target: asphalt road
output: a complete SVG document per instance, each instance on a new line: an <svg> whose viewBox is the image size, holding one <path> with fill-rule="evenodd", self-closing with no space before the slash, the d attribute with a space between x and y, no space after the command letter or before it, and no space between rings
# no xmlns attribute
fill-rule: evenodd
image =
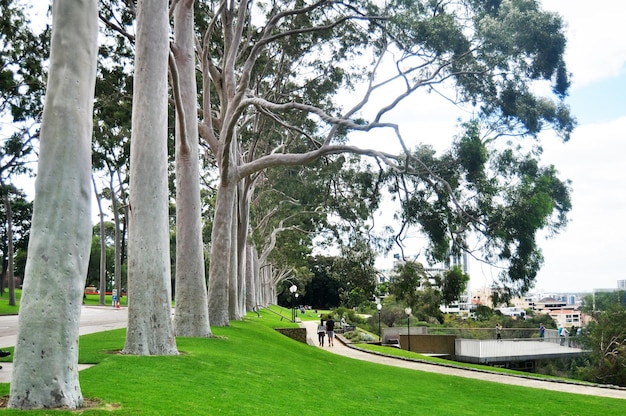
<svg viewBox="0 0 626 416"><path fill-rule="evenodd" d="M81 311L80 330L80 335L126 327L127 323L127 308L122 308L118 309L111 306L83 306ZM9 315L7 316L0 316L0 349L8 347L15 346L17 334L18 315ZM10 383L13 368L12 363L6 362L2 362L0 372L0 383ZM79 365L80 370L90 366Z"/></svg>

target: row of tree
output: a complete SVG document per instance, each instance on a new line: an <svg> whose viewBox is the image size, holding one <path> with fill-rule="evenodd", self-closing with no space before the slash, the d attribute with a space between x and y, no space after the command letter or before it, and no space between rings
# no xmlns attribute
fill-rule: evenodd
<svg viewBox="0 0 626 416"><path fill-rule="evenodd" d="M554 231L564 226L570 206L568 184L560 180L554 167L539 165L539 147L526 151L514 137L533 136L551 126L566 140L575 124L564 101L570 83L563 59L565 41L559 16L542 11L535 0L441 2L392 0L383 5L371 0L263 2L168 0L137 1L54 0L52 33L47 72L15 57L1 69L13 101L5 101L15 120L37 120L35 109L44 102L34 206L9 407L80 407L82 400L76 369L79 315L91 243L91 195L93 167L108 180L97 195L110 200L115 226L115 281L120 283L124 238L127 232L129 319L124 354L177 355L175 335L211 337L211 326L227 325L257 305L275 301L277 283L303 270L315 237L366 254L366 264L346 253L344 267L357 283L372 268L371 256L359 244L382 249L389 243L370 235L367 220L379 205L383 188L395 195L401 228L389 234L400 242L414 226L429 237L428 260L441 260L450 249L471 251L468 239L475 232L484 237L481 258L508 264L500 279L507 295L528 290L543 260L534 235L544 227ZM444 94L460 105L473 106L474 119L464 123L450 150L439 156L428 146L409 147L416 137L407 137L388 119L399 103L421 90ZM404 151L400 154L358 147L351 142L349 132L369 132L389 129ZM176 315L171 322L170 189L175 189ZM9 23L25 28L27 20L15 1L3 0ZM21 53L46 40L45 33L8 46ZM20 129L20 156L28 151L30 129ZM366 288L352 287L340 296L357 302ZM37 86L31 108L20 103L26 89ZM536 83L551 84L552 96L537 96ZM208 285L205 272L204 253L209 252ZM355 98L343 105L346 90ZM96 44L99 21L101 38ZM369 164L356 156L368 156Z"/></svg>

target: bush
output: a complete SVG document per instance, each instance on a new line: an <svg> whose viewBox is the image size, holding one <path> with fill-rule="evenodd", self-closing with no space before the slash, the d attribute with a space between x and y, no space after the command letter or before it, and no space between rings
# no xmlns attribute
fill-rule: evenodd
<svg viewBox="0 0 626 416"><path fill-rule="evenodd" d="M361 342L368 342L375 341L375 338L371 335L367 333L361 331L355 330L356 331L351 331L344 334L344 337L348 339L354 343Z"/></svg>

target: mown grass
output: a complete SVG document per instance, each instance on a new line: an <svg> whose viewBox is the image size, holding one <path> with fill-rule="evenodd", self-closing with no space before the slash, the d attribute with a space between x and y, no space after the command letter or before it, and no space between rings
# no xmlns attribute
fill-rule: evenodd
<svg viewBox="0 0 626 416"><path fill-rule="evenodd" d="M95 399L101 402L98 408L80 410L79 414L90 415L311 415L532 415L539 414L562 415L626 415L626 400L609 399L539 390L395 368L346 358L290 339L271 329L297 325L263 310L258 314L250 314L243 320L224 328L213 327L214 339L177 338L180 355L172 357L147 357L125 356L117 353L124 345L125 329L82 336L80 342L80 362L98 364L80 373L81 390L86 399ZM29 411L29 415L69 415L77 412L58 410ZM9 394L9 384L0 384L0 395ZM0 414L20 414L25 413L10 409L1 409Z"/></svg>

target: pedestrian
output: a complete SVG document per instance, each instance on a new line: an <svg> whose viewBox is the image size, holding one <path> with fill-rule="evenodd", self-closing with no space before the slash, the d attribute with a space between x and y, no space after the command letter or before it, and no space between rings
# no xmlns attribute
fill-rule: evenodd
<svg viewBox="0 0 626 416"><path fill-rule="evenodd" d="M560 345L562 346L565 344L566 340L569 335L569 331L564 327L562 328L561 329L561 338Z"/></svg>
<svg viewBox="0 0 626 416"><path fill-rule="evenodd" d="M501 336L501 332L502 328L501 324L498 322L496 325L495 329L496 331L496 339L500 341L502 340Z"/></svg>
<svg viewBox="0 0 626 416"><path fill-rule="evenodd" d="M341 320L340 321L341 328L344 332L345 331L346 323L345 317L342 316Z"/></svg>
<svg viewBox="0 0 626 416"><path fill-rule="evenodd" d="M317 332L318 336L319 346L323 347L324 346L325 332L325 327L323 318L322 318L317 328Z"/></svg>
<svg viewBox="0 0 626 416"><path fill-rule="evenodd" d="M333 348L334 344L334 335L335 337L334 330L335 322L332 317L332 315L328 315L328 319L326 322L326 332L328 336L328 346Z"/></svg>
<svg viewBox="0 0 626 416"><path fill-rule="evenodd" d="M544 340L545 332L545 327L542 322L541 324L540 322L539 327L539 335L540 341L542 341Z"/></svg>

